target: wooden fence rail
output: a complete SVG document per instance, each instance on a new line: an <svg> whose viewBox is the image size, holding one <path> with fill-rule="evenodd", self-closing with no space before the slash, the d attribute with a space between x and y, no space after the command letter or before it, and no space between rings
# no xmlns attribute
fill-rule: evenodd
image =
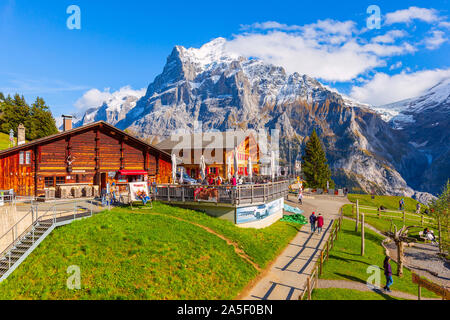
<svg viewBox="0 0 450 320"><path fill-rule="evenodd" d="M326 261L328 261L330 251L334 246L335 241L338 239L338 234L342 228L343 214L343 210L341 207L339 217L334 223L329 237L323 249L321 249L320 256L316 262L313 268L311 273L308 277L305 285L302 292L299 297L299 300L303 300L306 294L309 301L312 299L312 290L318 288L319 277L323 272L323 266Z"/></svg>

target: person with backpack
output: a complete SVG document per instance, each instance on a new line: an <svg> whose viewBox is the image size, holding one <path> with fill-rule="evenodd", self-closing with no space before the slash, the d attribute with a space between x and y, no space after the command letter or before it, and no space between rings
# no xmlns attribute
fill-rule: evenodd
<svg viewBox="0 0 450 320"><path fill-rule="evenodd" d="M316 226L316 219L317 217L315 216L315 212L312 212L312 214L309 218L309 219L311 226L311 231L312 233L315 232Z"/></svg>
<svg viewBox="0 0 450 320"><path fill-rule="evenodd" d="M324 220L322 214L321 216L320 212L317 218L317 227L318 233L319 235L322 231L322 228L324 224Z"/></svg>
<svg viewBox="0 0 450 320"><path fill-rule="evenodd" d="M391 292L390 286L393 284L392 271L392 270L391 266L389 262L391 257L387 256L386 257L383 264L385 277L386 277L386 284L384 288L387 292Z"/></svg>

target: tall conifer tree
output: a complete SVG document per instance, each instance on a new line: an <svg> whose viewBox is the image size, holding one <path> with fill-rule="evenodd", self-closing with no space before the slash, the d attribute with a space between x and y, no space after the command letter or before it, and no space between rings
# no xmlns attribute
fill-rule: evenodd
<svg viewBox="0 0 450 320"><path fill-rule="evenodd" d="M328 180L330 188L334 187L334 183L331 179L331 172L327 163L327 159L320 140L315 130L314 129L308 140L306 144L305 153L302 158L302 168L308 187L315 188L321 188L325 189L327 185Z"/></svg>

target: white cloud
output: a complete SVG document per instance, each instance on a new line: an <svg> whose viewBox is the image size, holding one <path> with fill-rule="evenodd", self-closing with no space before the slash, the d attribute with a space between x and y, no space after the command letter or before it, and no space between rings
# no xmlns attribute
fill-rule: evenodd
<svg viewBox="0 0 450 320"><path fill-rule="evenodd" d="M99 107L105 102L113 100L118 100L122 99L127 96L134 96L140 98L145 94L146 90L145 88L138 90L134 90L129 86L125 86L114 92L110 92L110 88L106 88L102 91L95 88L91 89L84 93L82 97L77 100L74 105L79 111L83 111L87 109L95 107Z"/></svg>
<svg viewBox="0 0 450 320"><path fill-rule="evenodd" d="M349 81L368 71L381 66L385 66L386 62L381 58L415 52L416 48L407 42L397 45L381 43L369 43L358 38L358 32L353 21L342 22L331 20L321 20L316 23L302 26L300 32L290 32L279 30L269 30L263 33L255 32L250 32L237 35L226 44L227 49L233 53L248 57L257 57L269 63L282 66L290 73L296 72L329 81ZM403 31L396 31L389 35L396 38L405 35ZM272 20L269 25L276 25ZM263 22L257 25L265 25Z"/></svg>
<svg viewBox="0 0 450 320"><path fill-rule="evenodd" d="M428 70L411 73L402 72L393 76L383 73L376 73L373 78L362 86L355 86L352 88L350 96L356 100L378 106L414 97L419 96L426 90L445 78L450 77L450 69L437 69L433 70Z"/></svg>
<svg viewBox="0 0 450 320"><path fill-rule="evenodd" d="M371 42L380 43L394 43L397 38L401 38L406 36L407 34L408 33L402 30L391 30L386 33L386 34L375 37L371 39Z"/></svg>
<svg viewBox="0 0 450 320"><path fill-rule="evenodd" d="M446 28L450 28L450 22L444 21L441 22L437 25L440 27Z"/></svg>
<svg viewBox="0 0 450 320"><path fill-rule="evenodd" d="M297 72L311 76L331 81L348 81L356 77L360 74L366 71L383 64L376 55L372 54L370 48L364 48L354 41L351 40L340 46L336 46L329 44L322 44L311 38L296 34L290 34L279 31L274 31L267 34L245 34L239 35L227 43L227 49L235 53L245 56L257 57L265 61L273 64L282 66L290 73Z"/></svg>
<svg viewBox="0 0 450 320"><path fill-rule="evenodd" d="M414 20L420 20L429 23L435 22L440 19L437 10L434 9L420 8L413 6L407 9L399 10L386 14L385 19L385 24L390 25L396 23L409 23Z"/></svg>
<svg viewBox="0 0 450 320"><path fill-rule="evenodd" d="M429 33L431 33L431 37L425 38L424 41L426 48L432 50L439 48L442 44L446 42L448 39L443 31L438 30L434 30Z"/></svg>
<svg viewBox="0 0 450 320"><path fill-rule="evenodd" d="M393 70L396 69L401 68L403 64L402 65L402 61L398 61L398 62L394 64L389 67L389 70Z"/></svg>

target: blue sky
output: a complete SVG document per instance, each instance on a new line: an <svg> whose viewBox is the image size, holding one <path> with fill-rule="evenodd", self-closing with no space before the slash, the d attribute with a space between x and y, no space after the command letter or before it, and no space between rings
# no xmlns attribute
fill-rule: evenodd
<svg viewBox="0 0 450 320"><path fill-rule="evenodd" d="M305 73L314 76L327 85L363 102L382 104L417 94L441 79L450 75L450 49L448 37L450 29L449 1L225 1L221 2L199 1L108 1L58 0L52 1L0 0L0 92L24 94L30 103L38 96L42 96L50 106L55 116L76 111L89 107L89 103L80 104L79 99L93 88L107 94L126 86L136 90L146 88L161 71L174 45L197 47L217 37L223 37L230 41L230 47L245 55L257 56L270 62L283 65L289 72ZM81 30L69 30L65 24L69 16L65 11L70 4L81 8ZM381 9L381 29L366 29L367 7L374 4Z"/></svg>

